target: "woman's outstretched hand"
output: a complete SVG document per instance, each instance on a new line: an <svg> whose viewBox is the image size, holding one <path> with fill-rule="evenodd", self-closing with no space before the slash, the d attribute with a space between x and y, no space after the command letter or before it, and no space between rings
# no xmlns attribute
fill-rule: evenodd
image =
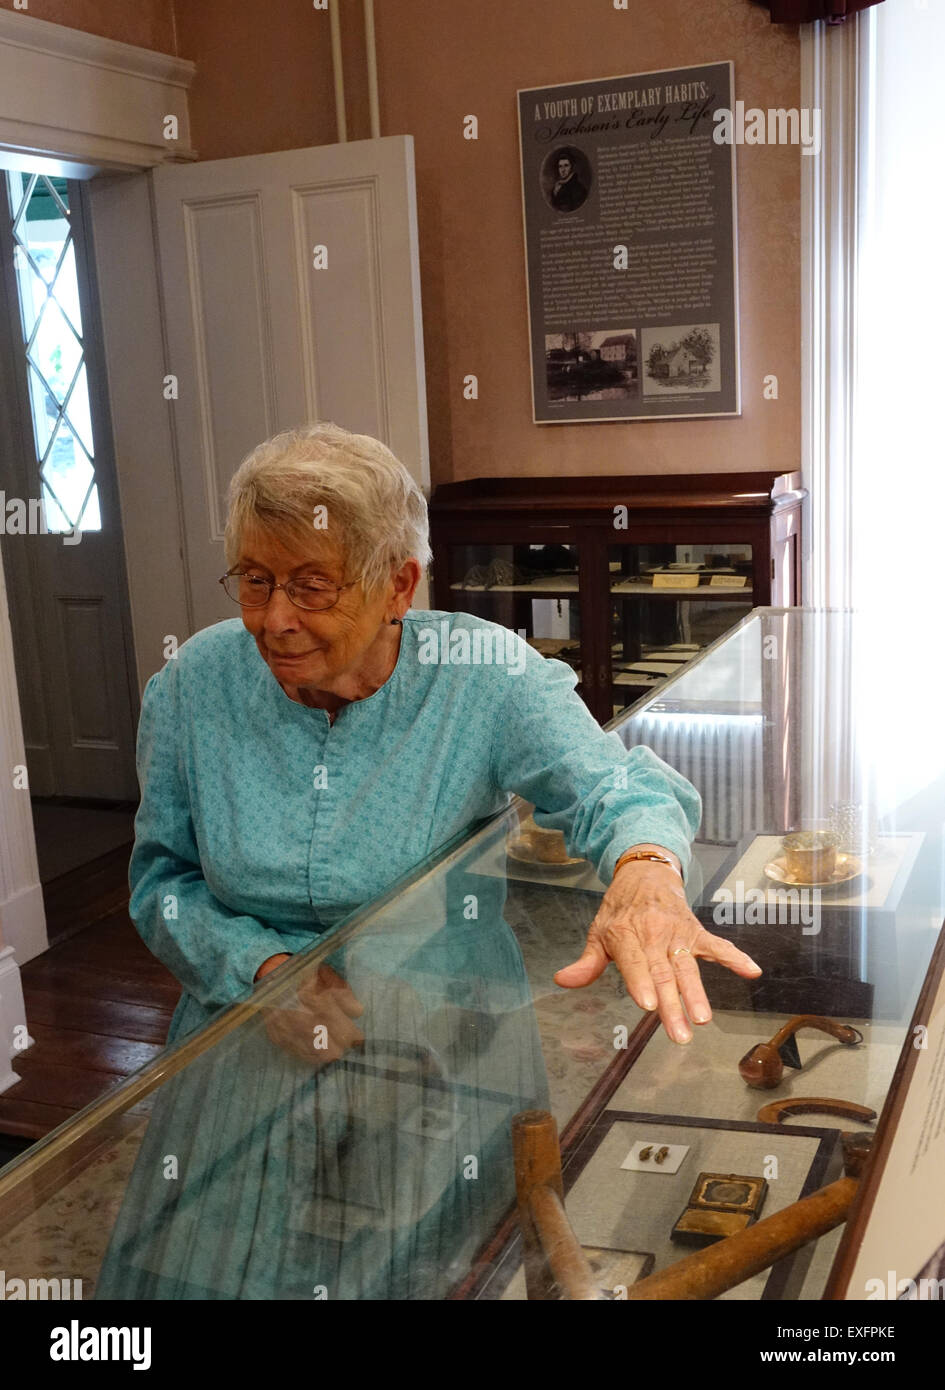
<svg viewBox="0 0 945 1390"><path fill-rule="evenodd" d="M341 1058L349 1049L364 1044L364 1035L353 1021L363 1015L364 1009L347 984L330 966L323 964L297 987L297 1007L279 1007L266 1010L265 1025L270 1041L318 1069Z"/></svg>
<svg viewBox="0 0 945 1390"><path fill-rule="evenodd" d="M763 973L757 963L730 942L705 930L689 909L681 879L672 867L655 861L632 860L619 867L590 926L586 947L577 961L554 974L556 984L572 989L589 985L601 975L611 960L615 962L634 1001L644 1010L658 1010L666 1033L677 1043L689 1043L693 1037L689 1023L704 1024L711 1020L711 1010L701 979L697 959L713 960L748 979Z"/></svg>

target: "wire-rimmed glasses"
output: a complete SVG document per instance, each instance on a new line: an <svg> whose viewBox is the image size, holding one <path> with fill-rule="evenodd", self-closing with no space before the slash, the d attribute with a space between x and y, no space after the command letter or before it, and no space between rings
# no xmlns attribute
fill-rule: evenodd
<svg viewBox="0 0 945 1390"><path fill-rule="evenodd" d="M342 585L336 585L317 577L304 576L280 585L266 577L252 571L242 571L237 568L226 573L219 581L228 596L242 607L260 607L266 605L275 590L282 589L293 604L307 611L324 611L335 606L342 591L359 583L358 579Z"/></svg>

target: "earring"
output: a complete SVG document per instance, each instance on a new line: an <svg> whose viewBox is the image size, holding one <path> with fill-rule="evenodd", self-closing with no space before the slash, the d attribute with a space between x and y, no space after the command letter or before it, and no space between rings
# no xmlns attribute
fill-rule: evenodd
<svg viewBox="0 0 945 1390"><path fill-rule="evenodd" d="M655 1156L655 1162L659 1164L663 1163L669 1154L669 1146L662 1146Z"/></svg>
<svg viewBox="0 0 945 1390"><path fill-rule="evenodd" d="M653 1145L648 1145L643 1149L641 1150L638 1157L640 1161L646 1161L649 1159L653 1149Z"/></svg>
<svg viewBox="0 0 945 1390"><path fill-rule="evenodd" d="M403 625L403 621L400 617L395 617L389 620L391 625Z"/></svg>

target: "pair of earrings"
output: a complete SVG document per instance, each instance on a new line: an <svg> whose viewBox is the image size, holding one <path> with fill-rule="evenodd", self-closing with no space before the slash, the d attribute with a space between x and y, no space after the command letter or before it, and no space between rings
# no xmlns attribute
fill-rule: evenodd
<svg viewBox="0 0 945 1390"><path fill-rule="evenodd" d="M669 1146L663 1145L653 1156L653 1161L658 1164L663 1163L669 1154ZM648 1145L639 1152L639 1160L644 1162L648 1161L653 1153L654 1145Z"/></svg>

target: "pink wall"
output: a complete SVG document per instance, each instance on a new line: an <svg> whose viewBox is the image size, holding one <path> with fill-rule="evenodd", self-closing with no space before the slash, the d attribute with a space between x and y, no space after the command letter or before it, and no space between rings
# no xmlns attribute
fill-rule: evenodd
<svg viewBox="0 0 945 1390"><path fill-rule="evenodd" d="M208 159L274 151L335 142L336 134L328 14L314 9L310 0L203 0L175 0L180 55L196 62L199 73L190 91L191 137L200 157ZM342 10L360 15L361 5L347 0Z"/></svg>
<svg viewBox="0 0 945 1390"><path fill-rule="evenodd" d="M35 19L56 23L115 40L176 55L173 0L28 0L28 9L19 12ZM0 9L15 10L13 0L0 0Z"/></svg>
<svg viewBox="0 0 945 1390"><path fill-rule="evenodd" d="M488 475L679 472L800 466L799 233L800 154L796 148L745 146L737 150L743 415L739 419L535 426L531 419L522 223L515 95L518 88L730 59L735 65L735 95L753 107L799 105L799 43L797 31L771 25L765 12L741 0L632 0L627 13L587 0L497 0L431 5L425 0L382 0L377 15L383 133L411 132L416 142L432 461L438 479ZM463 401L460 382L467 371L479 375L480 400ZM479 142L461 139L461 119L468 112L479 116ZM762 376L774 372L779 378L780 400L762 400Z"/></svg>
<svg viewBox="0 0 945 1390"><path fill-rule="evenodd" d="M416 144L421 264L432 468L435 481L482 475L682 472L799 467L800 449L799 235L800 153L796 147L742 146L737 152L743 415L734 419L539 426L532 424L515 92L518 88L730 59L735 65L735 95L749 106L790 107L799 105L799 43L797 29L771 25L764 9L741 0L633 0L624 12L605 0L375 0L382 134L412 133ZM139 0L31 0L29 13L181 54L199 66L191 98L193 143L203 159L334 142L336 138L327 15L305 0ZM369 136L360 3L342 0L350 139ZM480 380L479 401L462 400L461 378L472 371ZM479 142L462 139L462 118L472 112L479 118ZM762 399L762 378L772 372L779 378L779 401Z"/></svg>

